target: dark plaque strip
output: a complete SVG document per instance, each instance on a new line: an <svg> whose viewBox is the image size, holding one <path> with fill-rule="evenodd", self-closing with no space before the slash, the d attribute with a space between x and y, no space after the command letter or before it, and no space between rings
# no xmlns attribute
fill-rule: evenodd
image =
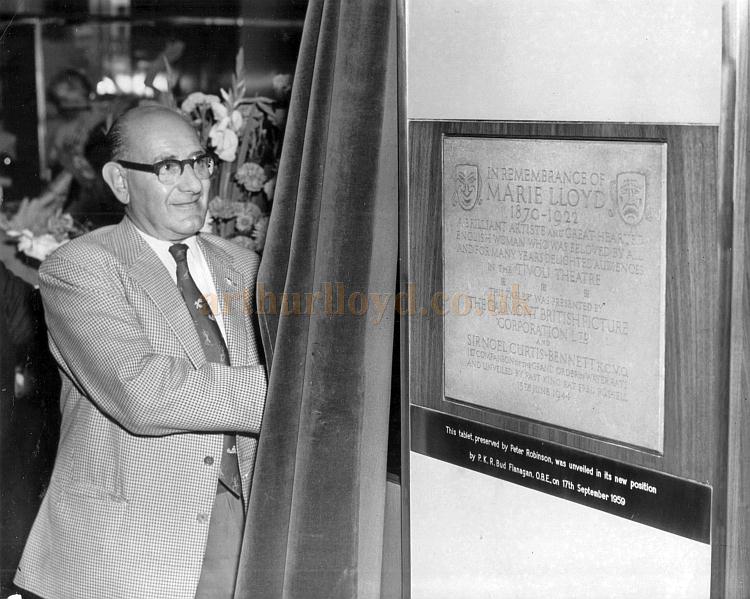
<svg viewBox="0 0 750 599"><path fill-rule="evenodd" d="M484 425L465 419L411 405L411 449L421 454L568 500L621 517L704 543L710 542L711 487L655 471L626 464L584 452Z"/></svg>

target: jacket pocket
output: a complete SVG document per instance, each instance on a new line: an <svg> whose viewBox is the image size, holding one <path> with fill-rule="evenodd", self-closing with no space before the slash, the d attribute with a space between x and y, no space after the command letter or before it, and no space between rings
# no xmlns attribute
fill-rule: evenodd
<svg viewBox="0 0 750 599"><path fill-rule="evenodd" d="M84 481L70 481L61 487L53 509L59 525L63 530L63 538L70 539L73 546L85 551L100 551L108 554L118 543L121 538L128 502L124 496Z"/></svg>

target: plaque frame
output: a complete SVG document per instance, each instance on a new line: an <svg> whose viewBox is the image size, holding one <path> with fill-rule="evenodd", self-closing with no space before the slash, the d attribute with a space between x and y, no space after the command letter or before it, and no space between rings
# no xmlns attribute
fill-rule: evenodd
<svg viewBox="0 0 750 599"><path fill-rule="evenodd" d="M664 406L664 453L660 454L505 413L445 399L443 380L443 325L439 316L418 311L407 316L406 343L402 342L407 373L406 394L408 404L478 422L500 429L596 454L626 464L640 466L711 486L714 498L711 507L712 596L722 596L726 566L721 540L726 537L727 507L726 501L728 456L725 445L729 427L726 417L730 348L726 335L730 327L731 256L724 240L733 238L731 222L724 219L726 196L720 187L719 127L713 126L595 123L480 121L409 121L408 126L408 200L404 203L402 266L402 292L410 284L414 290L416 306L429 306L430 295L442 287L442 140L444 135L510 137L514 138L660 142L667 144L667 207ZM403 500L408 503L408 486ZM408 479L408 459L404 470Z"/></svg>

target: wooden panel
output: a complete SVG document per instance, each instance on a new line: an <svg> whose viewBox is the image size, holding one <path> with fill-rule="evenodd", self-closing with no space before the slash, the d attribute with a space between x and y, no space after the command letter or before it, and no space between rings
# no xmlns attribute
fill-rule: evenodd
<svg viewBox="0 0 750 599"><path fill-rule="evenodd" d="M409 398L412 403L501 428L574 447L626 463L647 467L712 485L713 489L712 538L712 596L723 597L726 523L727 407L729 350L729 318L728 301L729 262L727 221L720 218L720 201L717 184L718 127L672 126L593 123L536 123L476 121L446 122L410 122L408 239L409 281L415 286L417 307L429 306L431 296L442 287L442 138L444 134L666 141L667 145L667 196L665 442L663 456L645 452L505 414L448 401L443 399L443 331L441 318L433 314L418 314L409 318Z"/></svg>
<svg viewBox="0 0 750 599"><path fill-rule="evenodd" d="M734 201L725 209L733 218L733 233L731 244L733 255L731 299L731 350L727 448L728 453L727 540L726 599L743 599L750 596L750 403L748 399L750 395L750 265L747 254L747 234L750 229L750 213L747 209L747 199L750 194L750 182L748 156L750 147L750 8L747 2L727 2L725 8L724 47L724 95L722 111L722 132L723 182L728 191L724 193Z"/></svg>

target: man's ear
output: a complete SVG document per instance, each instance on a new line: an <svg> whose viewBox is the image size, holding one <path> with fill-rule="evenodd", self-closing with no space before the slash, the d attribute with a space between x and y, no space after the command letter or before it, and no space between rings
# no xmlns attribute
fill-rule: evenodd
<svg viewBox="0 0 750 599"><path fill-rule="evenodd" d="M102 168L102 174L103 178L113 192L116 198L123 204L127 205L130 200L127 180L121 166L115 162L109 161Z"/></svg>

